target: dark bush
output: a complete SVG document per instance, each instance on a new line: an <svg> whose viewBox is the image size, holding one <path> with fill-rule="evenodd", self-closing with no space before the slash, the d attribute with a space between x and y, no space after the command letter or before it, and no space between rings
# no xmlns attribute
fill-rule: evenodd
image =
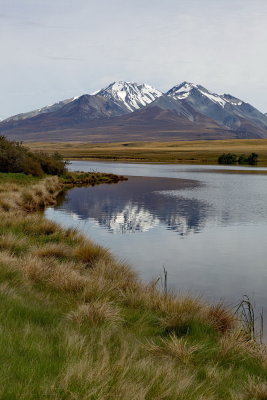
<svg viewBox="0 0 267 400"><path fill-rule="evenodd" d="M62 156L58 153L57 152L51 155L41 152L39 152L34 154L35 159L39 162L42 169L46 174L53 175L63 175L66 171L66 166L67 162L64 161Z"/></svg>
<svg viewBox="0 0 267 400"><path fill-rule="evenodd" d="M243 154L239 156L238 161L239 164L247 164L248 162L248 158Z"/></svg>
<svg viewBox="0 0 267 400"><path fill-rule="evenodd" d="M55 175L61 175L66 173L66 166L67 164L59 153L55 153L51 155L42 152L34 153L30 152L27 148L23 146L21 142L11 141L7 140L4 136L0 136L0 172L22 172L29 175L40 176L44 174Z"/></svg>
<svg viewBox="0 0 267 400"><path fill-rule="evenodd" d="M226 164L228 165L233 164L237 162L237 158L236 154L232 153L223 153L222 155L218 157L218 163L221 164Z"/></svg>
<svg viewBox="0 0 267 400"><path fill-rule="evenodd" d="M258 160L258 154L256 153L252 153L248 156L247 161L247 163L251 165L253 165L257 164Z"/></svg>
<svg viewBox="0 0 267 400"><path fill-rule="evenodd" d="M247 156L243 154L238 157L237 156L236 154L232 153L224 153L218 157L218 163L221 164L228 164L228 165L237 163L240 164L245 164L256 165L258 161L258 154L254 153L251 153L251 154Z"/></svg>

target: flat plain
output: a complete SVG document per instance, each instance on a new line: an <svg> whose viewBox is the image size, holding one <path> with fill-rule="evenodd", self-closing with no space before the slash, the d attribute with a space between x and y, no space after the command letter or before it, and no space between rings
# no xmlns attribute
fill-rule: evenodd
<svg viewBox="0 0 267 400"><path fill-rule="evenodd" d="M230 152L239 155L254 152L259 155L259 159L258 166L267 166L267 139L239 139L235 140L217 140L195 141L157 142L134 142L102 143L98 144L85 142L37 142L25 143L33 151L43 150L49 153L57 151L61 153L66 159L106 161L139 162L172 163L176 164L180 163L193 164L217 164L217 159L220 154Z"/></svg>

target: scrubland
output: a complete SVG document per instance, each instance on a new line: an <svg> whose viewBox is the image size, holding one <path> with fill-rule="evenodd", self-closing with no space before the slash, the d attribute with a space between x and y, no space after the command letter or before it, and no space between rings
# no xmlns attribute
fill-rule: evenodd
<svg viewBox="0 0 267 400"><path fill-rule="evenodd" d="M162 293L155 282L148 285L143 284L129 265L119 260L106 249L85 238L73 229L64 229L44 218L39 210L55 202L56 197L63 187L63 183L56 177L40 179L15 175L0 174L0 383L0 399L29 400L43 399L64 400L153 400L223 400L267 400L267 359L265 347L250 339L233 314L221 305L209 305L191 297L177 297L171 293Z"/></svg>

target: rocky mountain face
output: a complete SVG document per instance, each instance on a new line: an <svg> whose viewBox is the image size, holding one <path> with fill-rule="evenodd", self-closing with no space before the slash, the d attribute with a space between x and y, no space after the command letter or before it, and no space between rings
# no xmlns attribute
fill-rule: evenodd
<svg viewBox="0 0 267 400"><path fill-rule="evenodd" d="M32 141L47 141L56 140L60 141L75 140L102 142L137 140L180 140L238 138L262 138L267 137L267 116L249 104L229 94L218 95L201 86L186 82L177 85L164 94L149 85L121 81L112 83L108 86L90 95L86 94L75 98L64 100L58 103L27 113L16 115L0 122L0 134L17 140Z"/></svg>
<svg viewBox="0 0 267 400"><path fill-rule="evenodd" d="M265 115L249 104L229 94L219 95L211 92L202 86L193 84L194 83L183 82L182 84L175 86L167 92L167 95L186 104L190 105L194 110L212 119L217 122L222 126L227 127L236 132L239 137L266 137L267 123L267 119Z"/></svg>
<svg viewBox="0 0 267 400"><path fill-rule="evenodd" d="M72 97L74 98L66 99L64 100L54 104L47 106L25 113L18 114L6 119L5 120L6 123L16 121L18 121L34 117L39 115L56 111L60 109L65 105L73 101L76 98Z"/></svg>

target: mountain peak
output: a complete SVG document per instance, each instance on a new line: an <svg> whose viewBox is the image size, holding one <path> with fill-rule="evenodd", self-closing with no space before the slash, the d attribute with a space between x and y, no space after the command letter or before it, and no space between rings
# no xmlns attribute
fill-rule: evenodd
<svg viewBox="0 0 267 400"><path fill-rule="evenodd" d="M107 98L112 99L123 105L127 110L132 112L141 108L152 102L156 99L162 95L162 93L148 84L139 84L135 82L117 81L113 82L105 88L98 91L93 94L102 96Z"/></svg>
<svg viewBox="0 0 267 400"><path fill-rule="evenodd" d="M199 85L197 85L191 82L190 82L185 81L181 83L177 85L176 85L171 89L166 94L176 98L177 99L184 99L188 97L190 93L193 88L198 88Z"/></svg>
<svg viewBox="0 0 267 400"><path fill-rule="evenodd" d="M175 86L167 92L167 96L168 95L178 100L183 100L187 99L190 95L195 95L195 93L198 97L199 95L224 108L225 104L229 101L226 98L210 91L201 85L188 82L183 82L180 84Z"/></svg>

